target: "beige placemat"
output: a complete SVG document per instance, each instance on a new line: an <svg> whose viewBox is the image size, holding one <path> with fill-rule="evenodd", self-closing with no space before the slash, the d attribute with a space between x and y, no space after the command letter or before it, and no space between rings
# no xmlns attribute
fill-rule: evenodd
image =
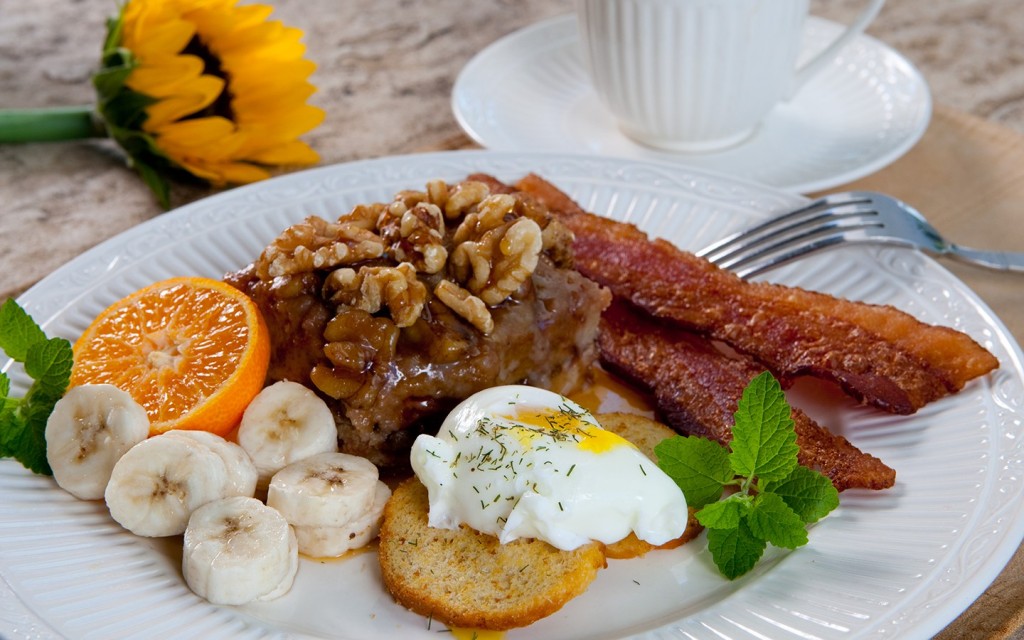
<svg viewBox="0 0 1024 640"><path fill-rule="evenodd" d="M835 190L864 189L889 193L915 206L950 240L968 246L1024 252L1024 135L982 119L939 105L928 129L919 143L901 159L877 173ZM1022 547L983 595L943 632L936 636L937 640L1024 638L1024 551ZM1019 343L1024 343L1024 274L999 273L943 260L944 264L975 291L1007 326Z"/></svg>

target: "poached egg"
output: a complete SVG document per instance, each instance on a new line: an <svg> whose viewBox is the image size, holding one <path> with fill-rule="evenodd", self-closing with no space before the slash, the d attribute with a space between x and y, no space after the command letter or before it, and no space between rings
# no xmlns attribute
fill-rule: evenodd
<svg viewBox="0 0 1024 640"><path fill-rule="evenodd" d="M450 413L435 436L419 435L412 448L411 465L429 493L429 526L454 530L463 523L483 533L496 535L502 544L520 538L539 538L562 550L572 550L593 540L608 544L617 542L632 532L651 545L661 545L683 534L687 524L687 507L682 491L657 465L621 436L602 428L586 409L558 394L530 386L513 385L490 388L467 398Z"/></svg>

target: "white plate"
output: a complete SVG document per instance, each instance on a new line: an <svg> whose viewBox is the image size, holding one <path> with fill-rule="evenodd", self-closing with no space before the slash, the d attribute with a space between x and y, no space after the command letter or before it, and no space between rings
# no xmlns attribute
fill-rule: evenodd
<svg viewBox="0 0 1024 640"><path fill-rule="evenodd" d="M619 131L612 115L600 104L590 84L580 53L575 15L567 15L541 22L507 36L482 51L462 69L453 88L452 107L459 124L477 143L494 150L572 152L679 163L753 180L767 185L803 193L827 189L870 174L893 162L917 142L931 118L931 97L923 77L904 57L873 38L861 35L853 40L832 64L807 84L790 102L777 107L752 137L737 147L712 153L679 153L656 150L634 142ZM806 24L802 55L808 56L826 46L843 27L812 15Z"/></svg>
<svg viewBox="0 0 1024 640"><path fill-rule="evenodd" d="M835 394L809 394L809 412L897 469L897 486L885 492L847 491L838 510L812 528L809 545L790 553L773 552L750 575L729 583L710 564L703 537L677 550L653 552L643 559L611 562L586 593L549 618L508 634L508 638L796 638L929 637L960 613L992 581L1020 543L1024 524L1024 415L1024 373L1021 350L991 311L954 276L921 254L907 250L852 248L776 272L784 282L880 303L892 303L929 322L952 325L971 334L995 353L1001 369L910 417L897 417L856 406ZM672 165L590 157L481 151L389 158L316 169L233 190L168 213L105 242L54 272L22 296L21 301L50 333L73 339L103 307L141 286L166 277L191 274L217 277L250 261L278 231L308 214L335 216L357 203L389 199L398 189L422 187L429 178L457 179L480 170L511 181L532 170L549 177L589 209L627 219L693 249L771 210L801 202L797 196ZM395 605L382 589L374 552L335 562L302 561L293 591L277 601L236 608L212 606L190 594L180 575L180 538L147 541L119 529L99 502L80 502L59 490L49 478L33 476L12 461L2 461L0 471L0 634L4 638L110 638L127 636L201 638L315 637L436 639L440 626Z"/></svg>

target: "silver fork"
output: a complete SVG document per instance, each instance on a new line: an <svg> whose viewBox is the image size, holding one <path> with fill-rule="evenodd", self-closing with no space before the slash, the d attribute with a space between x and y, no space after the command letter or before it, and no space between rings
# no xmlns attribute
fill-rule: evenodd
<svg viewBox="0 0 1024 640"><path fill-rule="evenodd" d="M947 241L927 221L920 213L902 201L879 193L855 191L827 195L799 209L784 213L713 243L696 253L719 266L732 270L742 277L750 277L822 250L846 244L861 243L887 244L920 249L932 255L952 257L961 261L1001 271L1024 272L1024 253L984 251L961 246Z"/></svg>

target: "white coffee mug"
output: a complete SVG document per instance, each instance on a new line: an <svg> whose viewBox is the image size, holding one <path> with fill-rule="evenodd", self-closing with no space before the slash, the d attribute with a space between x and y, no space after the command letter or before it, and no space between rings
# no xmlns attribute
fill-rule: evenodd
<svg viewBox="0 0 1024 640"><path fill-rule="evenodd" d="M576 0L583 56L599 100L615 116L623 133L644 145L679 151L711 151L735 145L750 137L774 106L792 96L810 78L833 61L843 46L863 31L880 10L885 0L870 0L860 16L825 49L798 68L797 62L805 20L809 11L808 0Z"/></svg>

